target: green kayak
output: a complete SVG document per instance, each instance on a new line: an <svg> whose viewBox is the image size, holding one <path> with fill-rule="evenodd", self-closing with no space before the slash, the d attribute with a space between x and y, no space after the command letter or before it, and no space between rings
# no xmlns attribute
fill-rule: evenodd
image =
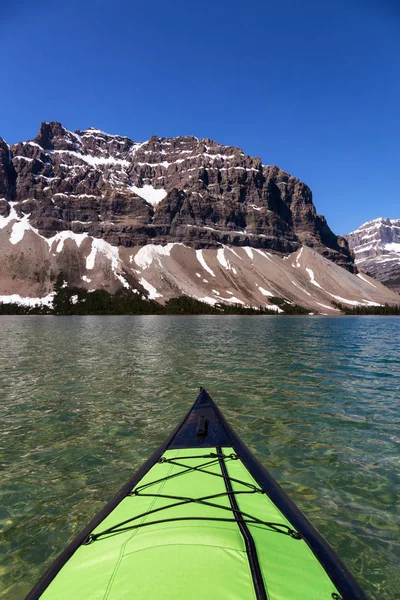
<svg viewBox="0 0 400 600"><path fill-rule="evenodd" d="M28 595L26 600L134 600L367 600L353 577L326 542L256 459L232 430L210 396L202 389L195 403L183 420L165 442L56 560Z"/></svg>

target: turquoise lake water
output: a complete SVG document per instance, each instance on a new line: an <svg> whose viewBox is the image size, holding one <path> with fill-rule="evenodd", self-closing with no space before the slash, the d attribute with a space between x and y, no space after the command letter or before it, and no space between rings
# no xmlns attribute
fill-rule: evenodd
<svg viewBox="0 0 400 600"><path fill-rule="evenodd" d="M0 317L0 563L0 598L22 599L45 568L170 432L196 397L200 385L206 387L240 436L330 543L373 600L400 600L400 317L165 317L159 316L89 317Z"/></svg>

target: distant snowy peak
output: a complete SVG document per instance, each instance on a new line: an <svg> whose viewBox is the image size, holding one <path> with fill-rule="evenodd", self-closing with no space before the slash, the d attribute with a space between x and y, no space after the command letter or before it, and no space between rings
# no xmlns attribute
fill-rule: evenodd
<svg viewBox="0 0 400 600"><path fill-rule="evenodd" d="M371 257L374 253L377 255L387 252L400 252L400 220L392 220L388 218L381 217L365 223L357 229L346 236L350 245L359 261Z"/></svg>
<svg viewBox="0 0 400 600"><path fill-rule="evenodd" d="M374 230L379 231L383 227L392 229L393 227L400 229L400 219L390 219L386 217L381 217L368 221L363 224L357 229L349 234L347 235L352 235L369 230L371 233L373 229Z"/></svg>
<svg viewBox="0 0 400 600"><path fill-rule="evenodd" d="M367 222L346 236L350 248L354 251L356 265L396 291L400 292L400 219L392 219L381 217Z"/></svg>

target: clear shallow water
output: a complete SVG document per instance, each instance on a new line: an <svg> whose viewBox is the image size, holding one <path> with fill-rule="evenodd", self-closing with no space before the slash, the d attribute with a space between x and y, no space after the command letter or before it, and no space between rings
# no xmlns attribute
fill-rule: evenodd
<svg viewBox="0 0 400 600"><path fill-rule="evenodd" d="M363 585L371 600L400 600L400 318L378 317L309 318L299 317L142 317L1 317L0 322L0 538L0 598L22 599L38 576L164 438L194 400L201 384L210 392L238 433L325 537Z"/></svg>

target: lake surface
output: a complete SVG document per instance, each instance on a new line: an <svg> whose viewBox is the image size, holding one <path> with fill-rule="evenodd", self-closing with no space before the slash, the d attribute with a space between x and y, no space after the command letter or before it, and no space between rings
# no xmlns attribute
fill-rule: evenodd
<svg viewBox="0 0 400 600"><path fill-rule="evenodd" d="M162 317L158 316L88 317L0 317L0 598L22 599L44 569L168 434L195 398L201 385L213 396L234 428L339 554L373 600L400 600L400 317Z"/></svg>

